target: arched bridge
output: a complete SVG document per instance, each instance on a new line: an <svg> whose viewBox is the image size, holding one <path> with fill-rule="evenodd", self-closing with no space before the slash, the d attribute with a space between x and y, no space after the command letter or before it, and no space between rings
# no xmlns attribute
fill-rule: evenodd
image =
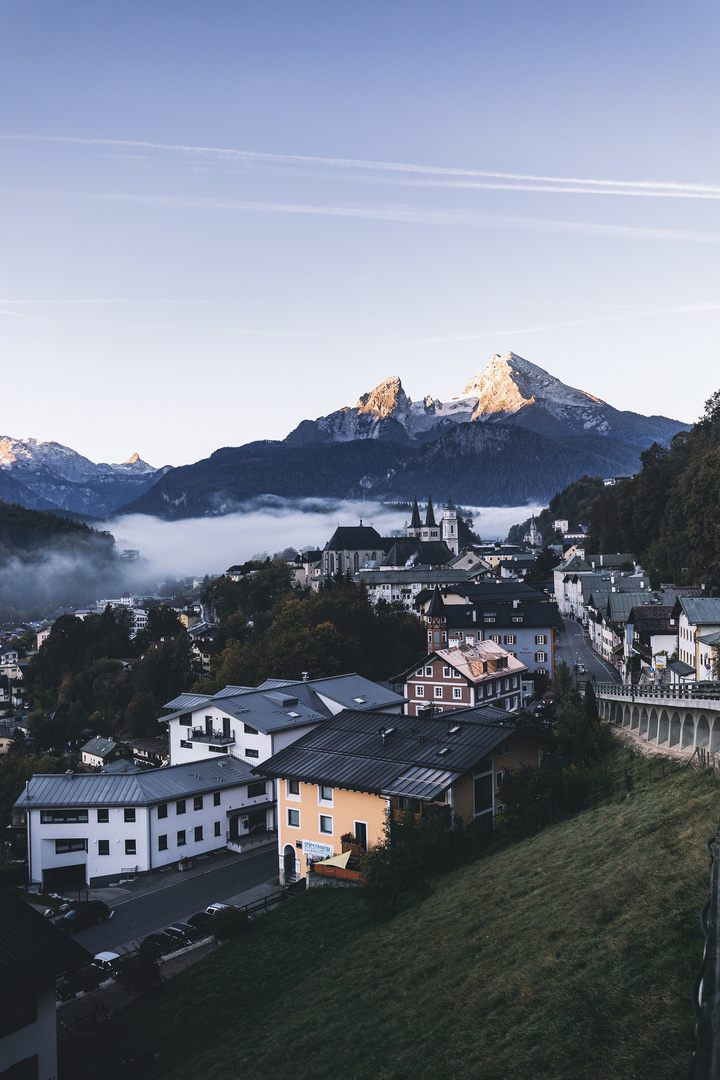
<svg viewBox="0 0 720 1080"><path fill-rule="evenodd" d="M620 727L626 728L654 745L694 750L705 749L712 753L720 751L720 683L703 682L680 685L664 685L596 684L594 688L598 701L598 709L601 717Z"/></svg>

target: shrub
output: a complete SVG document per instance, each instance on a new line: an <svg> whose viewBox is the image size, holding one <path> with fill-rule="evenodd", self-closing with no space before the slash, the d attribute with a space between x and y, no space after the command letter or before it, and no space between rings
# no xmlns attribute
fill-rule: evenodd
<svg viewBox="0 0 720 1080"><path fill-rule="evenodd" d="M248 915L237 907L230 906L216 912L213 916L211 927L213 937L219 941L224 941L241 935L247 931L250 921Z"/></svg>

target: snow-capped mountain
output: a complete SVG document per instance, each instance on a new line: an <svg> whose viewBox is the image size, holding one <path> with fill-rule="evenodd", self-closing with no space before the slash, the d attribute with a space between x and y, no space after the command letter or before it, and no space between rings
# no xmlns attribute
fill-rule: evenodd
<svg viewBox="0 0 720 1080"><path fill-rule="evenodd" d="M53 441L42 441L32 438L22 440L0 435L0 471L4 484L0 484L0 491L6 488L12 500L32 509L62 509L97 517L105 517L122 504L142 494L158 479L167 472L169 467L157 469L144 462L137 453L121 464L95 463L68 447Z"/></svg>
<svg viewBox="0 0 720 1080"><path fill-rule="evenodd" d="M414 402L405 393L399 376L391 377L360 398L355 408L347 407L313 421L303 421L285 440L292 443L343 442L372 438L399 443L422 442L437 438L457 425L480 421L518 425L543 434L563 435L594 432L645 447L656 439L664 443L682 424L664 417L645 417L637 413L619 411L598 397L566 385L543 369L511 352L502 357L495 355L482 372L469 380L461 394L445 403L428 395Z"/></svg>
<svg viewBox="0 0 720 1080"><path fill-rule="evenodd" d="M509 353L504 357L495 356L480 374L471 378L460 395L444 403L430 396L412 402L396 375L361 397L354 408L346 407L314 421L305 420L282 442L264 441L218 450L207 459L171 471L124 510L175 518L225 514L267 494L283 498L363 498L406 500L429 488L436 498L452 498L467 505L515 505L546 500L585 473L608 476L638 471L640 451L656 441L665 443L686 424L663 417L648 417L618 410L595 396L571 387L517 355Z"/></svg>

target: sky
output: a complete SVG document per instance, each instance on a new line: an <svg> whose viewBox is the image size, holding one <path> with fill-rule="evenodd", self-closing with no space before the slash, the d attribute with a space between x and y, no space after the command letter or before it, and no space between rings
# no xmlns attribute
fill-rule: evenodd
<svg viewBox="0 0 720 1080"><path fill-rule="evenodd" d="M6 381L0 435L61 441L96 461L122 461L135 452L155 466L189 464L224 446L284 436L300 422L351 404L389 375L399 375L410 397L452 398L497 353L512 351L619 408L693 421L720 383L716 344L720 322L720 166L717 130L720 10L709 0L542 0L398 0L357 4L332 0L0 0L0 346Z"/></svg>

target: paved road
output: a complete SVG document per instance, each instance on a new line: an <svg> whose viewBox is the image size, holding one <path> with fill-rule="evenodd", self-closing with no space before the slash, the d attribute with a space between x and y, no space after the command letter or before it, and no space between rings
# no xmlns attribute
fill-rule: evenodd
<svg viewBox="0 0 720 1080"><path fill-rule="evenodd" d="M565 619L565 631L559 635L559 643L555 648L555 659L556 665L562 661L566 661L572 673L575 663L582 663L586 669L586 677L591 678L594 673L598 682L612 681L617 682L621 681L620 673L597 653L593 649L584 633L581 625L573 620Z"/></svg>
<svg viewBox="0 0 720 1080"><path fill-rule="evenodd" d="M114 911L113 918L100 925L81 931L74 935L75 939L92 953L109 950L114 951L175 921L181 920L214 902L223 902L259 885L277 878L278 864L277 850L273 847L256 855L242 857L209 870L205 873L167 885L160 878L157 888L128 899L119 890L117 900L107 900Z"/></svg>

